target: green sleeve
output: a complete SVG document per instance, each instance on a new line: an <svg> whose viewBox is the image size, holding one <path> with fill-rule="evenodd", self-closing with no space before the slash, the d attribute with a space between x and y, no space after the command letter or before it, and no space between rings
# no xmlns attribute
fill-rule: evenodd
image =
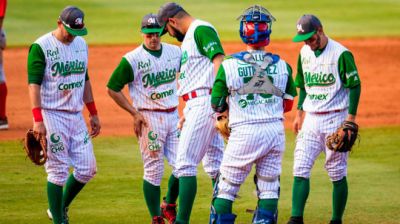
<svg viewBox="0 0 400 224"><path fill-rule="evenodd" d="M358 114L357 113L357 110L360 96L361 92L361 85L358 85L350 89L349 98L349 106L348 113L354 115Z"/></svg>
<svg viewBox="0 0 400 224"><path fill-rule="evenodd" d="M360 84L360 80L359 76L352 53L349 51L344 51L340 56L338 62L340 79L342 80L344 87L349 88L355 87L356 86Z"/></svg>
<svg viewBox="0 0 400 224"><path fill-rule="evenodd" d="M303 104L307 94L304 88L300 88L299 95L298 104L297 109L299 110L303 110Z"/></svg>
<svg viewBox="0 0 400 224"><path fill-rule="evenodd" d="M299 54L297 65L297 72L295 80L295 83L296 87L301 88L305 88L304 85L304 77L302 67L301 58L301 54Z"/></svg>
<svg viewBox="0 0 400 224"><path fill-rule="evenodd" d="M194 36L197 47L200 53L208 58L212 61L212 60L217 54L221 54L224 55L224 52L221 43L217 34L215 30L212 28L208 26L198 26L194 32Z"/></svg>
<svg viewBox="0 0 400 224"><path fill-rule="evenodd" d="M30 47L28 55L27 69L28 75L28 83L31 84L36 84L41 85L44 76L46 65L45 55L44 54L42 49L39 44L33 43Z"/></svg>
<svg viewBox="0 0 400 224"><path fill-rule="evenodd" d="M117 92L121 91L125 85L126 84L133 81L134 79L134 75L132 67L128 61L124 58L123 57L120 63L114 71L111 76L107 85L108 88L113 90Z"/></svg>
<svg viewBox="0 0 400 224"><path fill-rule="evenodd" d="M226 77L224 68L222 64L221 65L217 73L215 81L212 89L211 100L212 105L216 106L214 107L219 107L224 106L221 104L226 104L226 98L229 94L228 89L226 82Z"/></svg>
<svg viewBox="0 0 400 224"><path fill-rule="evenodd" d="M286 86L285 93L286 93L294 97L297 96L297 93L295 85L293 80L292 73L292 69L290 65L286 63L288 72L288 80Z"/></svg>

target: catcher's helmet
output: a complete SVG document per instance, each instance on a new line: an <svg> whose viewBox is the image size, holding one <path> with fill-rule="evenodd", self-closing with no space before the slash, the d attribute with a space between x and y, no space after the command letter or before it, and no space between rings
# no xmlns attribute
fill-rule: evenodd
<svg viewBox="0 0 400 224"><path fill-rule="evenodd" d="M239 31L242 41L246 44L253 47L258 47L267 46L269 43L271 31L272 22L276 20L268 10L263 7L259 5L253 5L245 10L237 19L240 20L240 27Z"/></svg>

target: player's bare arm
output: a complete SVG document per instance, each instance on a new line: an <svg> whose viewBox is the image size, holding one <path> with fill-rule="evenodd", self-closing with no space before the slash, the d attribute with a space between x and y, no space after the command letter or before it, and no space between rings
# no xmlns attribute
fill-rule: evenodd
<svg viewBox="0 0 400 224"><path fill-rule="evenodd" d="M40 85L36 84L29 84L29 94L31 105L32 110L34 110L36 108L41 108L40 88ZM33 121L33 130L43 135L46 135L46 129L44 125L43 121Z"/></svg>
<svg viewBox="0 0 400 224"><path fill-rule="evenodd" d="M296 135L297 135L299 131L301 128L303 120L303 116L304 112L303 110L297 110L297 111L293 124L293 130Z"/></svg>
<svg viewBox="0 0 400 224"><path fill-rule="evenodd" d="M84 103L86 104L90 113L90 117L89 121L91 128L90 136L93 137L99 136L101 127L100 122L98 117L97 112L93 107L94 103L94 100L92 91L91 84L89 80L88 79L85 83L83 98Z"/></svg>
<svg viewBox="0 0 400 224"><path fill-rule="evenodd" d="M121 91L117 92L109 88L107 88L109 96L123 109L130 113L132 116L134 120L134 130L135 134L137 137L141 137L143 127L147 127L148 125L146 121L142 115L133 107L125 96Z"/></svg>

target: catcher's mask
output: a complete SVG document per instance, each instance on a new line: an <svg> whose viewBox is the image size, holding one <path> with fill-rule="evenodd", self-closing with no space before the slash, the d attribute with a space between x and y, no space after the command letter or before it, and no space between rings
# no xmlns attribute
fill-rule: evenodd
<svg viewBox="0 0 400 224"><path fill-rule="evenodd" d="M259 5L253 5L245 10L237 19L240 20L240 27L239 31L242 41L246 44L253 47L259 47L266 46L270 43L270 38L272 22L276 20L268 10L263 7Z"/></svg>

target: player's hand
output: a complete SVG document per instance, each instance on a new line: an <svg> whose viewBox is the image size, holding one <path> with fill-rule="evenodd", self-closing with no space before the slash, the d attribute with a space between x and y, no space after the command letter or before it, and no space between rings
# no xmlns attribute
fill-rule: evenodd
<svg viewBox="0 0 400 224"><path fill-rule="evenodd" d="M301 128L302 124L301 117L297 116L296 116L293 122L293 127L292 127L295 134L297 135L299 131Z"/></svg>
<svg viewBox="0 0 400 224"><path fill-rule="evenodd" d="M46 129L43 122L34 122L33 125L33 131L40 134L44 136L46 136Z"/></svg>
<svg viewBox="0 0 400 224"><path fill-rule="evenodd" d="M90 136L93 138L99 135L101 127L99 119L97 115L90 115L90 123L91 129Z"/></svg>
<svg viewBox="0 0 400 224"><path fill-rule="evenodd" d="M138 112L136 113L135 113L133 117L134 119L134 130L135 134L137 137L141 137L142 135L142 131L144 127L148 127L148 125L144 117Z"/></svg>
<svg viewBox="0 0 400 224"><path fill-rule="evenodd" d="M177 128L180 130L182 130L183 125L185 121L185 116L183 115L179 120L177 124Z"/></svg>

